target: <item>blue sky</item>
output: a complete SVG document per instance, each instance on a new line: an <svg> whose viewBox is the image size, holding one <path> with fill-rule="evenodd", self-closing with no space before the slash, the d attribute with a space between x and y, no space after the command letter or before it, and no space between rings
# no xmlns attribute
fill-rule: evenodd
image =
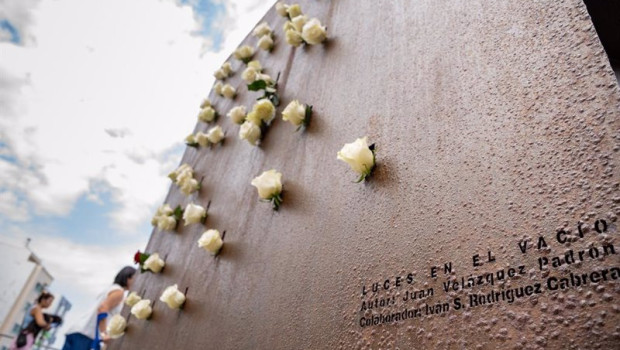
<svg viewBox="0 0 620 350"><path fill-rule="evenodd" d="M151 233L150 218L164 199L170 185L167 174L178 166L184 147L183 138L194 129L199 103L209 93L214 73L274 2L258 0L183 0L179 1L137 0L9 0L0 3L0 228L0 240L21 246L30 237L31 247L54 277L51 292L65 296L75 305L65 324L69 325L90 307L97 294L109 284L120 267L131 263L135 250L144 248Z"/></svg>
<svg viewBox="0 0 620 350"><path fill-rule="evenodd" d="M3 19L1 20L0 21L0 30L7 32L9 35L7 39L11 42L17 44L19 44L21 40L18 30L12 25L8 19Z"/></svg>

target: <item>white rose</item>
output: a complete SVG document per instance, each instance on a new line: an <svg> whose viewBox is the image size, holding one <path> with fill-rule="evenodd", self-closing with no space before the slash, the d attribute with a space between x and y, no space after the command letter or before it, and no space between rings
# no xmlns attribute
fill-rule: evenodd
<svg viewBox="0 0 620 350"><path fill-rule="evenodd" d="M285 32L292 29L293 30L295 30L295 27L291 21L289 20L290 21L286 21L283 25L283 31Z"/></svg>
<svg viewBox="0 0 620 350"><path fill-rule="evenodd" d="M259 73L256 78L256 80L261 80L265 81L268 85L272 85L274 84L274 80L267 74L265 74Z"/></svg>
<svg viewBox="0 0 620 350"><path fill-rule="evenodd" d="M367 143L367 137L359 138L354 142L345 145L337 155L337 159L344 161L356 172L362 175L367 175L374 166L374 156Z"/></svg>
<svg viewBox="0 0 620 350"><path fill-rule="evenodd" d="M301 45L303 41L302 37L300 33L293 29L290 29L286 30L285 35L287 43L295 47L297 47Z"/></svg>
<svg viewBox="0 0 620 350"><path fill-rule="evenodd" d="M111 339L116 339L124 335L124 333L126 326L126 320L119 314L115 314L117 315L112 316L108 322L107 321L106 332Z"/></svg>
<svg viewBox="0 0 620 350"><path fill-rule="evenodd" d="M208 146L208 139L207 134L206 134L202 132L198 132L195 136L196 141L200 146L204 147Z"/></svg>
<svg viewBox="0 0 620 350"><path fill-rule="evenodd" d="M294 17L291 21L292 25L293 23L293 29L294 27L297 32L301 33L305 24L308 22L308 17L305 15L300 15L296 17Z"/></svg>
<svg viewBox="0 0 620 350"><path fill-rule="evenodd" d="M319 20L315 18L311 19L311 20L304 24L303 29L301 34L304 41L312 45L316 45L322 43L326 38L327 33L326 32L326 28L322 26Z"/></svg>
<svg viewBox="0 0 620 350"><path fill-rule="evenodd" d="M218 230L210 229L203 233L198 242L198 246L204 249L209 252L213 255L217 255L223 244L220 234Z"/></svg>
<svg viewBox="0 0 620 350"><path fill-rule="evenodd" d="M259 127L263 124L262 120L256 111L252 110L252 111L248 113L246 117L246 121L248 121Z"/></svg>
<svg viewBox="0 0 620 350"><path fill-rule="evenodd" d="M301 8L299 4L288 5L287 11L290 18L294 18L302 14Z"/></svg>
<svg viewBox="0 0 620 350"><path fill-rule="evenodd" d="M211 106L203 108L200 112L199 111L198 120L207 123L212 122L216 117L216 112Z"/></svg>
<svg viewBox="0 0 620 350"><path fill-rule="evenodd" d="M251 60L247 65L247 66L252 68L256 70L257 72L261 72L262 70L262 66L260 62L261 61L255 60Z"/></svg>
<svg viewBox="0 0 620 350"><path fill-rule="evenodd" d="M168 176L172 181L176 181L178 176L182 173L188 170L193 171L191 167L186 163L185 163L180 166L174 171L169 174ZM173 212L172 208L167 204L163 205L165 206L160 207L160 210L165 208L166 212L166 216ZM157 215L161 215L165 213L163 212L159 213L159 209Z"/></svg>
<svg viewBox="0 0 620 350"><path fill-rule="evenodd" d="M300 103L296 100L292 100L285 108L282 113L283 120L291 122L293 125L298 126L304 122L305 118L305 113L306 109L304 105Z"/></svg>
<svg viewBox="0 0 620 350"><path fill-rule="evenodd" d="M254 54L254 49L250 46L246 45L242 45L244 46L239 47L234 53L235 58L244 62L247 62Z"/></svg>
<svg viewBox="0 0 620 350"><path fill-rule="evenodd" d="M160 217L170 215L174 212L173 211L169 204L163 204L163 205L159 207L156 213L152 219L151 222L152 225L155 226L157 225ZM176 172L174 172L170 174L174 174L176 180Z"/></svg>
<svg viewBox="0 0 620 350"><path fill-rule="evenodd" d="M179 172L179 173L176 178L176 184L178 185L183 182L191 178L193 178L193 169L190 167L183 169L183 171Z"/></svg>
<svg viewBox="0 0 620 350"><path fill-rule="evenodd" d="M133 305L130 312L138 319L148 319L151 315L152 311L151 302L149 299L144 299L134 304L136 305Z"/></svg>
<svg viewBox="0 0 620 350"><path fill-rule="evenodd" d="M159 257L159 254L155 253L153 253L145 260L143 264L143 268L146 270L150 270L155 273L159 273L165 265L165 264L164 260ZM176 219L175 222L176 224Z"/></svg>
<svg viewBox="0 0 620 350"><path fill-rule="evenodd" d="M186 195L189 195L195 191L199 190L199 184L197 180L193 178L188 178L178 184L181 192Z"/></svg>
<svg viewBox="0 0 620 350"><path fill-rule="evenodd" d="M222 95L222 91L223 85L220 81L217 81L214 86L213 88L216 94L221 96Z"/></svg>
<svg viewBox="0 0 620 350"><path fill-rule="evenodd" d="M221 68L226 75L229 76L233 73L231 63L227 62L225 62L222 66Z"/></svg>
<svg viewBox="0 0 620 350"><path fill-rule="evenodd" d="M275 116L275 107L269 99L263 98L256 102L253 107L253 110L264 123L268 124L272 121Z"/></svg>
<svg viewBox="0 0 620 350"><path fill-rule="evenodd" d="M185 140L186 144L191 145L196 143L196 141L194 135L195 134L191 134L189 135L185 138Z"/></svg>
<svg viewBox="0 0 620 350"><path fill-rule="evenodd" d="M229 84L227 84L223 86L222 91L222 95L227 98L232 99L235 97L236 93L236 89L232 86Z"/></svg>
<svg viewBox="0 0 620 350"><path fill-rule="evenodd" d="M214 72L214 77L218 80L223 80L227 77L227 73L226 75L225 71L220 68Z"/></svg>
<svg viewBox="0 0 620 350"><path fill-rule="evenodd" d="M166 230L170 231L175 229L177 224L177 222L174 216L161 216L158 221L157 226L159 230L166 231Z"/></svg>
<svg viewBox="0 0 620 350"><path fill-rule="evenodd" d="M273 169L264 172L259 176L255 178L251 181L251 185L255 186L257 188L259 197L262 199L269 199L280 194L282 190L282 185L281 180L282 174Z"/></svg>
<svg viewBox="0 0 620 350"><path fill-rule="evenodd" d="M191 203L186 206L184 211L183 218L185 222L184 225L185 226L192 224L201 222L208 215L204 207Z"/></svg>
<svg viewBox="0 0 620 350"><path fill-rule="evenodd" d="M185 295L179 291L176 284L166 288L160 297L160 301L166 303L169 307L173 309L177 309L181 307L184 303L186 299Z"/></svg>
<svg viewBox="0 0 620 350"><path fill-rule="evenodd" d="M257 46L261 49L265 51L269 51L273 48L274 42L270 35L263 35L259 40Z"/></svg>
<svg viewBox="0 0 620 350"><path fill-rule="evenodd" d="M211 105L210 99L206 98L201 102L200 107L201 109L206 107L210 107Z"/></svg>
<svg viewBox="0 0 620 350"><path fill-rule="evenodd" d="M228 114L227 115L234 123L239 124L243 123L244 120L246 115L246 107L244 106L237 106L230 110Z"/></svg>
<svg viewBox="0 0 620 350"><path fill-rule="evenodd" d="M253 34L255 37L259 37L259 38L266 35L271 35L272 30L268 24L267 22L262 22L253 30Z"/></svg>
<svg viewBox="0 0 620 350"><path fill-rule="evenodd" d="M250 121L245 121L241 126L239 132L239 138L247 140L250 144L256 146L261 136L261 131L259 127Z"/></svg>
<svg viewBox="0 0 620 350"><path fill-rule="evenodd" d="M251 83L255 81L258 74L258 72L252 67L248 67L243 71L242 75L242 79L248 83Z"/></svg>
<svg viewBox="0 0 620 350"><path fill-rule="evenodd" d="M276 3L276 11L279 15L283 17L287 17L288 15L288 11L287 9L288 5L286 5L280 2Z"/></svg>
<svg viewBox="0 0 620 350"><path fill-rule="evenodd" d="M224 138L224 134L222 129L219 125L212 128L208 131L207 136L208 140L213 144L217 144L218 143Z"/></svg>
<svg viewBox="0 0 620 350"><path fill-rule="evenodd" d="M142 299L135 291L133 292L131 292L125 300L125 304L131 307L132 306L133 306Z"/></svg>

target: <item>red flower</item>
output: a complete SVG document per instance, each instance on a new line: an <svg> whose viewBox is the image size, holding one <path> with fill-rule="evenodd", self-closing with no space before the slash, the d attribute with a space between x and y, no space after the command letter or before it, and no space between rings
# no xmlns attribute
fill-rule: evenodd
<svg viewBox="0 0 620 350"><path fill-rule="evenodd" d="M134 262L135 264L139 264L141 263L141 259L142 253L139 251L138 250L134 256Z"/></svg>

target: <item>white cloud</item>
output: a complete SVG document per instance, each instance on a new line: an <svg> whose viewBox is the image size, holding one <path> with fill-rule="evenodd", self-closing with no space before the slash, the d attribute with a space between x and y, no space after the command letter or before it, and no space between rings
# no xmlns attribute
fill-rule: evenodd
<svg viewBox="0 0 620 350"><path fill-rule="evenodd" d="M17 161L11 162L0 159L0 168L11 168L11 176L1 175L0 187L15 206L23 209L26 204L38 215L67 215L79 197L98 198L94 184L106 183L113 199L121 206L113 216L118 226L130 230L149 217L151 209L162 200L169 186L164 175L178 164L180 153L172 151L193 128L196 122L197 105L208 92L213 81L212 74L270 5L258 2L233 1L227 4L227 30L222 52L203 52L206 40L193 35L198 25L190 7L178 5L172 1L137 0L133 1L62 0L41 2L26 22L37 45L22 47L0 42L3 58L0 64L0 91L6 91L0 105L12 107L0 110L0 134ZM25 218L6 208L0 208L0 213L14 219Z"/></svg>
<svg viewBox="0 0 620 350"><path fill-rule="evenodd" d="M34 43L34 37L31 32L32 17L31 10L35 8L39 4L40 0L2 0L0 3L0 19L10 20L10 22L15 28L18 31L21 38L21 44L29 45ZM0 41L5 40L12 40L12 34L7 31L0 31Z"/></svg>

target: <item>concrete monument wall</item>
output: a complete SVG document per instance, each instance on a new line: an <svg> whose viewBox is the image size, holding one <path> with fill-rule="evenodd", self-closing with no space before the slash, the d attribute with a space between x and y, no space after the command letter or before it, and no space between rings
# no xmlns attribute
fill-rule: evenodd
<svg viewBox="0 0 620 350"><path fill-rule="evenodd" d="M217 122L228 134L223 146L185 150L184 159L204 181L199 194L187 198L172 184L166 203L184 206L191 201L210 206L206 225L179 226L176 233L154 230L146 251L160 253L167 260L163 274L140 274L134 289L144 297L156 301L165 287L176 283L188 296L183 311L170 310L160 301L154 302L152 319L145 321L129 316L126 335L112 344L111 349L334 349L338 348L463 349L617 349L620 342L620 246L617 217L620 211L620 178L618 170L620 143L620 94L614 74L584 4L579 0L553 1L396 1L321 0L300 2L303 12L327 25L329 41L323 45L294 48L285 42L282 27L285 21L273 8L263 17L275 30L276 44L272 53L261 51L255 55L273 78L281 72L278 90L283 103L259 148L237 138L239 127L223 116ZM357 176L335 156L343 145L365 135L376 147L377 168L365 183L353 183ZM249 181L269 168L283 173L284 201L278 212L259 200ZM231 57L235 75L227 80L239 91L234 102L210 93L215 108L224 116L236 104L250 108L260 93L248 91L240 75L245 65ZM293 98L315 106L310 127L303 133L281 120L280 112ZM206 227L227 231L219 257L210 256L195 244ZM243 42L255 47L257 39L249 35ZM196 131L211 127L197 122Z"/></svg>

